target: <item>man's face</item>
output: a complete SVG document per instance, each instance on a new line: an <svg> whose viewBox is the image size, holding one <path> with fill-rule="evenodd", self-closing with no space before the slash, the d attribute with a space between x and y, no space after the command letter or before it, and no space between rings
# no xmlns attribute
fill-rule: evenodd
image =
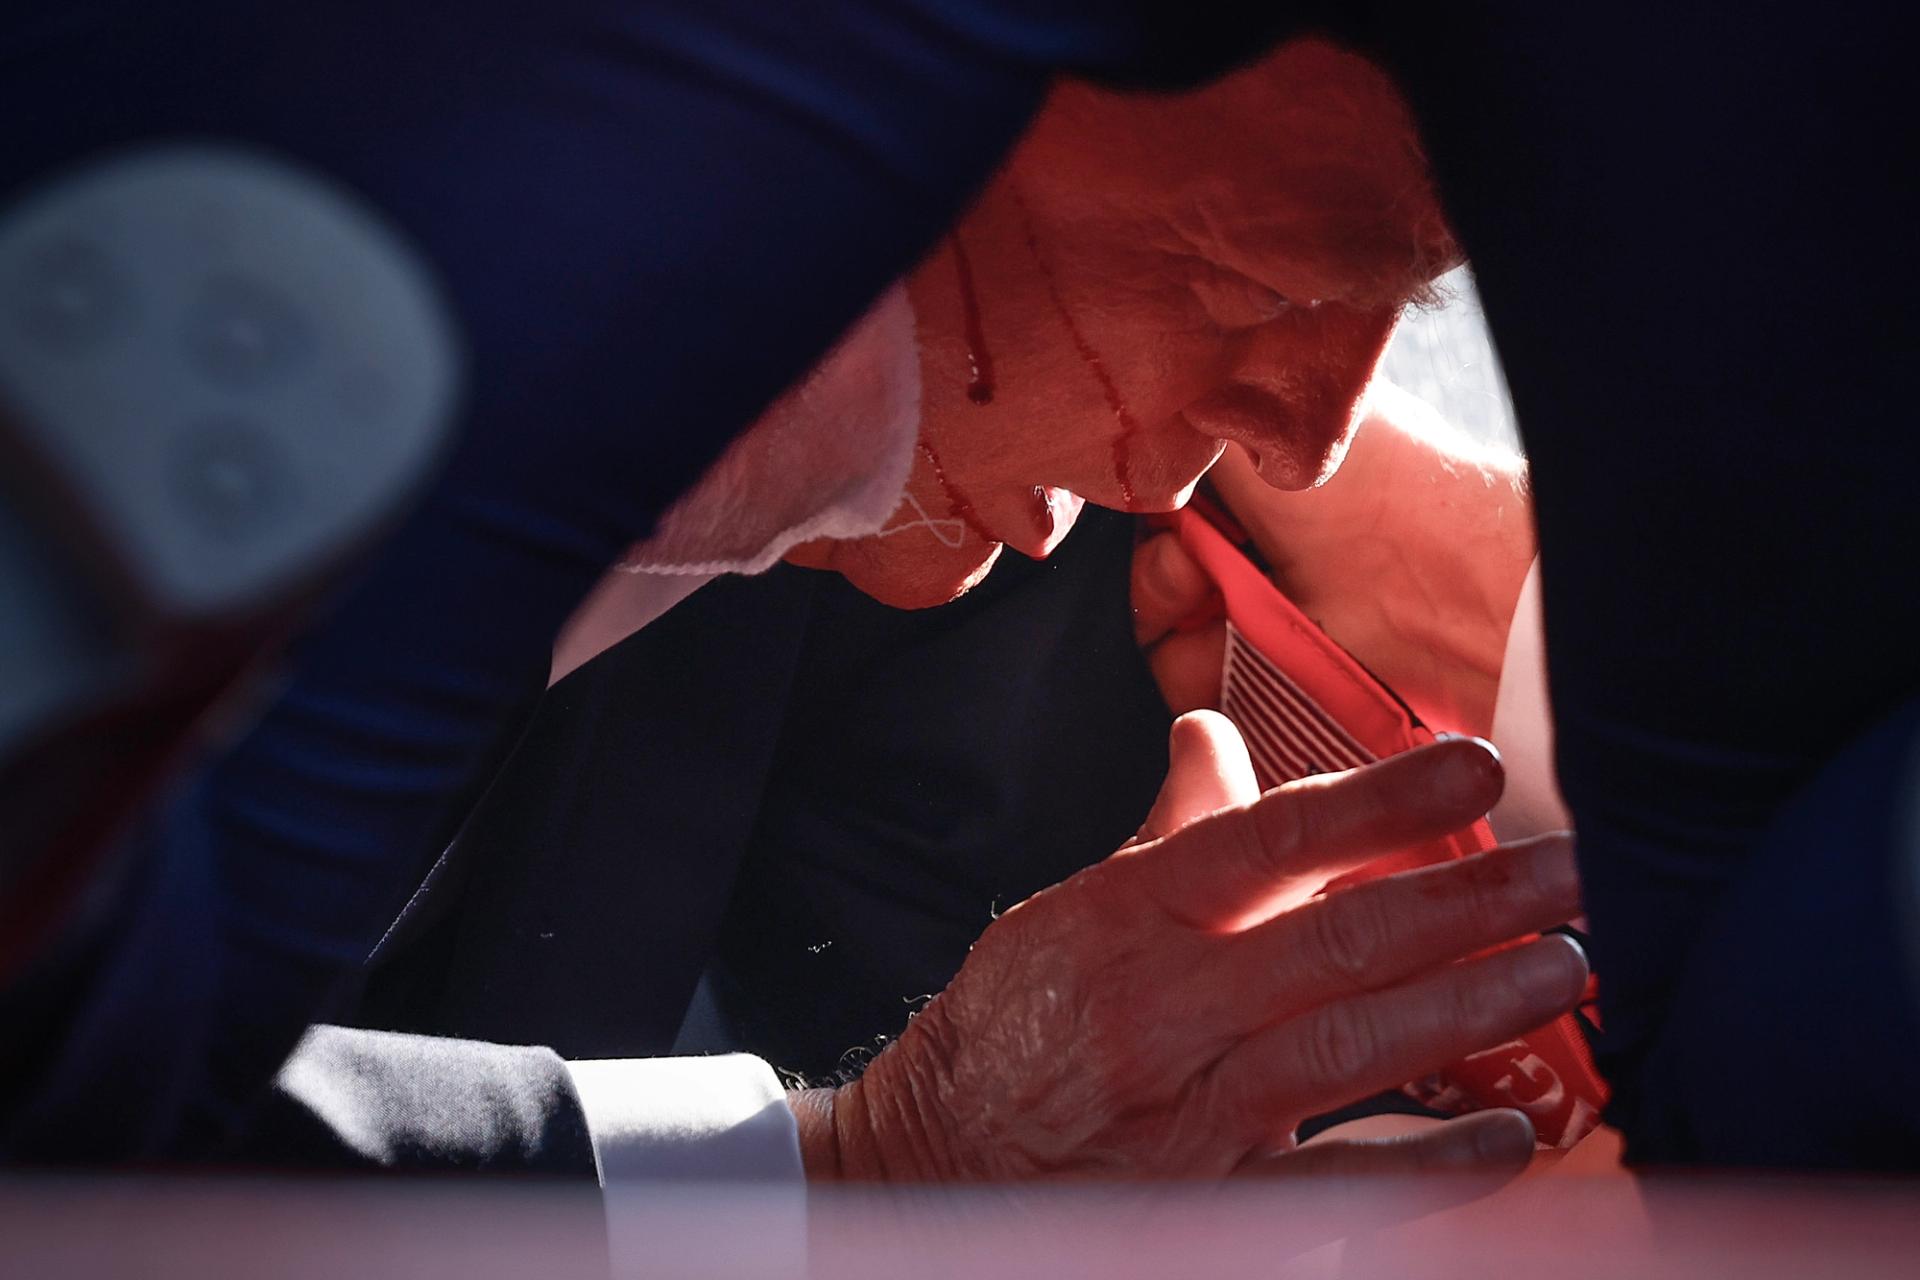
<svg viewBox="0 0 1920 1280"><path fill-rule="evenodd" d="M908 608L943 603L982 577L1003 545L1042 557L1068 532L1084 500L1128 511L1178 508L1229 439L1247 446L1271 485L1308 488L1339 466L1364 389L1404 302L1456 258L1406 111L1382 75L1365 62L1318 43L1301 42L1199 93L1173 97L1121 96L1071 84L1058 89L1028 137L969 214L908 281L919 330L924 394L919 454L903 505L880 534L859 541L809 544L790 559L838 570L878 599Z"/></svg>

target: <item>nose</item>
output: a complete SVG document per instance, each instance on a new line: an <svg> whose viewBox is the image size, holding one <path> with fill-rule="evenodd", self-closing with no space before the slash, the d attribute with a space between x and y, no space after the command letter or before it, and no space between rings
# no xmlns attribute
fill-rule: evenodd
<svg viewBox="0 0 1920 1280"><path fill-rule="evenodd" d="M1273 320L1235 336L1223 384L1188 408L1185 417L1196 430L1243 445L1255 459L1261 478L1278 489L1306 489L1324 481L1338 469L1359 416L1362 400L1399 317L1400 307L1360 309L1329 302L1315 307L1295 306Z"/></svg>

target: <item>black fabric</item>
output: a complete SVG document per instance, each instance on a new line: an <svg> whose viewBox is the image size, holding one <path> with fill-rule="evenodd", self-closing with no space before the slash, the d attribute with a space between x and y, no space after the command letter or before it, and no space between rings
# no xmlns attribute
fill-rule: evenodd
<svg viewBox="0 0 1920 1280"><path fill-rule="evenodd" d="M1689 968L1677 988L1670 1033L1646 1062L1642 1158L1663 1163L1716 1162L1785 1169L1915 1170L1920 1119L1920 1020L1898 1013L1920 1008L1920 717L1916 699L1851 744L1793 799L1756 849L1744 875L1693 937Z"/></svg>
<svg viewBox="0 0 1920 1280"><path fill-rule="evenodd" d="M664 619L578 668L548 691L513 757L378 954L357 1021L410 1031L551 1045L570 1058L641 1056L666 1052L716 939L759 802L813 598L826 576L787 568L755 579L724 578L697 592Z"/></svg>
<svg viewBox="0 0 1920 1280"><path fill-rule="evenodd" d="M520 748L383 954L359 1020L403 1029L546 1043L570 1057L663 1053L672 1045L697 978L718 959L738 1031L724 1047L752 1049L787 1069L829 1075L845 1050L898 1032L914 996L942 989L997 906L1004 908L1109 853L1137 829L1164 775L1167 714L1131 636L1127 586L1132 519L1092 509L1047 563L1009 558L975 592L944 608L906 613L876 604L833 575L782 566L758 579L724 579L555 685Z"/></svg>
<svg viewBox="0 0 1920 1280"><path fill-rule="evenodd" d="M1905 247L1920 208L1900 161L1918 144L1904 10L1878 2L1826 17L1797 4L1662 8L1657 15L1554 5L1501 5L1498 21L1475 21L1446 6L1410 7L1396 18L1390 56L1420 116L1453 218L1472 258L1532 463L1560 779L1580 833L1579 858L1605 1025L1598 1058L1615 1091L1610 1113L1636 1162L1739 1160L1744 1149L1686 1129L1647 1064L1670 1055L1732 1054L1768 1078L1790 1025L1745 1022L1736 1043L1709 1047L1710 1029L1675 1014L1710 922L1746 896L1762 862L1785 856L1802 869L1766 891L1824 902L1823 935L1838 942L1884 927L1847 885L1887 876L1802 830L1783 854L1780 812L1843 748L1919 692L1920 506L1910 495L1915 455L1908 337L1920 273ZM1888 1027L1920 1027L1920 1007L1891 975L1858 972L1837 947L1802 949L1778 976L1804 1002L1852 985L1849 1034L1865 1049L1891 1044ZM1920 1165L1908 1069L1852 1078L1854 1113L1873 1115ZM1821 1129L1817 1113L1798 1133L1798 1159L1820 1165L1870 1159L1854 1127ZM1750 1097L1778 1097L1801 1085L1777 1076Z"/></svg>
<svg viewBox="0 0 1920 1280"><path fill-rule="evenodd" d="M737 1040L786 1069L825 1079L900 1031L912 1009L947 985L991 916L1108 855L1136 832L1165 777L1168 714L1133 637L1128 589L1134 521L1091 508L1054 555L1042 565L1007 554L982 586L953 604L917 614L888 609L838 581L823 586L781 732L781 746L718 950L715 994Z"/></svg>

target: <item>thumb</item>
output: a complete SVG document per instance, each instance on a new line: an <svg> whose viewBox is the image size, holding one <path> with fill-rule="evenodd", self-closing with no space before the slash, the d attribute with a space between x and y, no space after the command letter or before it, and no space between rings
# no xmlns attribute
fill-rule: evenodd
<svg viewBox="0 0 1920 1280"><path fill-rule="evenodd" d="M1210 577L1182 546L1177 535L1169 530L1148 538L1135 549L1130 578L1130 594L1136 638L1142 646L1150 646L1161 640L1183 620L1196 612L1217 592Z"/></svg>
<svg viewBox="0 0 1920 1280"><path fill-rule="evenodd" d="M1217 712L1200 709L1177 718L1169 733L1169 769L1157 799L1133 843L1160 839L1202 817L1222 809L1251 803L1260 793L1244 742L1232 722Z"/></svg>

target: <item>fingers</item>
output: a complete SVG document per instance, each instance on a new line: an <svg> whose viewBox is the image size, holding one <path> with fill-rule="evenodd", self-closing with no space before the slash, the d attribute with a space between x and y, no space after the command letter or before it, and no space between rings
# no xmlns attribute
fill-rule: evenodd
<svg viewBox="0 0 1920 1280"><path fill-rule="evenodd" d="M1217 621L1197 630L1172 632L1146 654L1149 667L1164 701L1176 715L1198 709L1217 707L1220 703L1226 644L1226 623Z"/></svg>
<svg viewBox="0 0 1920 1280"><path fill-rule="evenodd" d="M1523 1113L1496 1109L1433 1125L1418 1133L1385 1139L1315 1142L1282 1154L1252 1157L1235 1172L1241 1178L1311 1179L1328 1239L1407 1221L1491 1194L1526 1170L1535 1150L1534 1129Z"/></svg>
<svg viewBox="0 0 1920 1280"><path fill-rule="evenodd" d="M1142 843L1168 835L1201 817L1232 806L1245 805L1258 798L1259 791L1245 745L1234 725L1218 712L1196 711L1176 719L1169 734L1169 769L1161 791L1136 840Z"/></svg>
<svg viewBox="0 0 1920 1280"><path fill-rule="evenodd" d="M1225 646L1225 625L1223 619L1193 630L1175 630L1181 622L1196 615L1216 593L1212 581L1171 532L1162 532L1138 544L1132 562L1131 595L1137 641L1143 649L1164 701L1176 715L1218 705Z"/></svg>
<svg viewBox="0 0 1920 1280"><path fill-rule="evenodd" d="M1159 842L1126 852L1122 874L1155 903L1184 922L1207 929L1238 929L1308 897L1331 877L1385 854L1443 836L1480 817L1499 797L1502 777L1498 757L1490 745L1474 739L1456 739L1410 751L1361 769L1307 779L1275 789L1253 803L1185 826Z"/></svg>
<svg viewBox="0 0 1920 1280"><path fill-rule="evenodd" d="M1517 1110L1499 1109L1479 1112L1450 1121L1429 1121L1418 1131L1387 1138L1347 1139L1309 1143L1284 1153L1251 1157L1241 1165L1236 1175L1269 1178L1387 1177L1438 1174L1485 1174L1502 1183L1524 1171L1536 1150L1535 1130L1526 1116Z"/></svg>
<svg viewBox="0 0 1920 1280"><path fill-rule="evenodd" d="M1267 1140L1276 1124L1289 1127L1301 1117L1323 1112L1430 1072L1457 1058L1515 1039L1577 1004L1588 974L1584 955L1573 941L1555 934L1520 947L1449 967L1392 988L1332 1002L1249 1037L1219 1061L1196 1103L1212 1111L1193 1122L1222 1127L1244 1117L1253 1142Z"/></svg>
<svg viewBox="0 0 1920 1280"><path fill-rule="evenodd" d="M1566 922L1579 913L1579 891L1572 837L1561 832L1472 857L1388 877L1327 895L1233 938L1215 952L1219 967L1204 980L1237 991L1269 993L1271 998L1247 1008L1248 1028L1334 999L1386 988L1459 958Z"/></svg>
<svg viewBox="0 0 1920 1280"><path fill-rule="evenodd" d="M1182 620L1197 611L1215 590L1202 568L1190 557L1172 532L1163 532L1141 542L1134 552L1131 576L1131 596L1137 642L1144 647L1158 642Z"/></svg>

